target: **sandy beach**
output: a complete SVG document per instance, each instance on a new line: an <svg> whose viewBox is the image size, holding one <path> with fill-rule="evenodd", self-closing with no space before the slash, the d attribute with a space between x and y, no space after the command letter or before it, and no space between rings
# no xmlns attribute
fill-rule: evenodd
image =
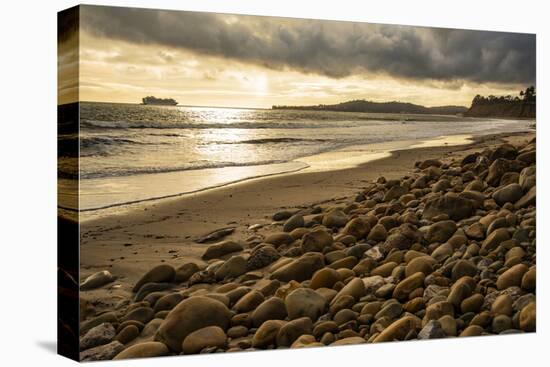
<svg viewBox="0 0 550 367"><path fill-rule="evenodd" d="M81 268L81 280L100 270L108 270L118 279L109 286L84 292L81 297L93 300L98 311L110 309L118 302L132 296L131 289L135 283L146 271L159 264L166 263L176 267L188 261L204 263L200 256L212 242L199 244L195 240L212 232L224 228L235 228L234 232L220 239L232 239L240 241L256 237L263 238L272 233L281 231L283 222L274 222L272 215L283 210L296 211L317 206L323 207L353 202L356 194L369 183L381 176L391 179L412 175L415 162L438 158L443 162L448 162L452 159L459 160L472 152L494 147L505 142L516 144L525 144L535 136L534 132L521 133L492 135L476 138L471 144L446 147L444 138L434 141L441 146L432 146L387 152L382 155L387 157L371 161L352 168L327 171L304 170L299 172L255 179L180 197L145 203L111 211L106 216L98 218L85 214L81 227L81 246L80 250Z"/></svg>

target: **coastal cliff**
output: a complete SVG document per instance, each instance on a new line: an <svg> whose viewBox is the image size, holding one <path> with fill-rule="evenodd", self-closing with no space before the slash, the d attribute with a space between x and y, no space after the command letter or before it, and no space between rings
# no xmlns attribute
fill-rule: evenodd
<svg viewBox="0 0 550 367"><path fill-rule="evenodd" d="M536 118L536 93L534 87L528 87L525 91L521 91L517 97L508 96L493 96L483 97L478 95L473 99L471 107L465 112L464 116L471 117L499 117L522 118Z"/></svg>

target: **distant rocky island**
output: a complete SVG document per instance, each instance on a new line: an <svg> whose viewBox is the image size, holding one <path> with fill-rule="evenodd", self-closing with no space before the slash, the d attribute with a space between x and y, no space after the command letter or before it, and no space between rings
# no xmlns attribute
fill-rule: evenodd
<svg viewBox="0 0 550 367"><path fill-rule="evenodd" d="M149 96L142 98L142 104L145 105L165 105L174 106L178 104L178 103L175 99L171 98L157 98L153 96Z"/></svg>
<svg viewBox="0 0 550 367"><path fill-rule="evenodd" d="M491 95L487 97L476 95L473 100L471 106L464 115L472 117L499 117L522 118L536 118L536 92L534 87L530 86L524 91L520 91L519 96L514 97L509 95L505 96L495 96Z"/></svg>
<svg viewBox="0 0 550 367"><path fill-rule="evenodd" d="M327 111L350 112L381 113L398 113L421 114L436 114L453 115L465 113L469 108L462 106L447 106L427 107L415 104L395 101L389 102L375 102L364 100L354 100L335 104L331 104L327 105L323 104L307 106L296 106L274 105L271 109L280 110L284 110L288 109L297 110L312 110Z"/></svg>

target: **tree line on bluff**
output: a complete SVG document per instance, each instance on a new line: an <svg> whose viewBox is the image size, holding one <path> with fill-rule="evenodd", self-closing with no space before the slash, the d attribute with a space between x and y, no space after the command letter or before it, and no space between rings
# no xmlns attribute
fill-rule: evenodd
<svg viewBox="0 0 550 367"><path fill-rule="evenodd" d="M531 118L536 118L536 91L534 86L529 86L525 90L520 91L518 96L513 96L509 95L503 96L498 96L490 95L486 97L479 95L474 96L470 109L463 115L473 117L508 117Z"/></svg>

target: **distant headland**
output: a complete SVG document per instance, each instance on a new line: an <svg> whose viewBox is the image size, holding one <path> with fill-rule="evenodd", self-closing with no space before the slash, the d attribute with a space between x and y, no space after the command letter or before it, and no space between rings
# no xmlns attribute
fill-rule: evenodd
<svg viewBox="0 0 550 367"><path fill-rule="evenodd" d="M306 106L297 106L275 105L271 108L284 110L288 109L297 110L311 110L326 111L349 112L380 113L398 113L421 114L436 114L453 115L465 113L469 108L462 106L447 106L427 107L415 104L395 101L389 102L375 102L364 100L354 100L335 104L331 104L327 105L323 104Z"/></svg>

